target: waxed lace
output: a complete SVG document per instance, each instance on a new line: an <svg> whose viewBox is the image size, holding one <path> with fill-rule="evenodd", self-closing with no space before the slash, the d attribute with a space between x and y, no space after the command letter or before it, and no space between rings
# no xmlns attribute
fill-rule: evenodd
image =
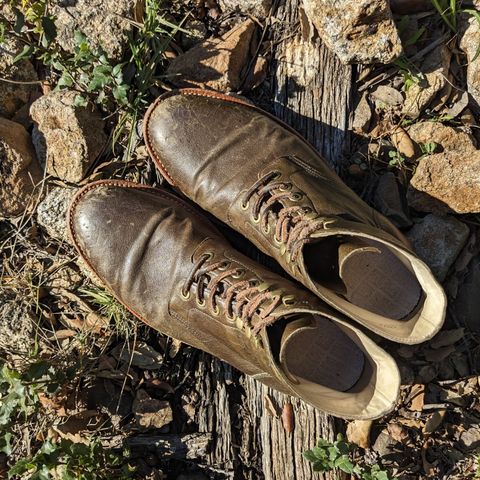
<svg viewBox="0 0 480 480"><path fill-rule="evenodd" d="M250 329L255 336L263 327L274 322L276 318L272 314L276 307L282 303L282 297L279 291L272 291L269 285L256 279L239 280L245 273L244 268L233 266L231 261L220 261L208 263L212 255L205 253L194 264L191 271L182 288L182 297L188 298L190 290L195 283L196 289L196 301L201 306L206 306L215 314L219 314L219 303L223 305L228 320L240 319L244 326ZM238 281L227 286L224 281L228 277ZM252 317L257 314L257 321L252 325ZM224 302L217 302L221 298Z"/></svg>
<svg viewBox="0 0 480 480"><path fill-rule="evenodd" d="M321 218L311 207L302 205L286 206L281 203L281 199L300 202L305 195L301 192L292 192L293 183L276 180L282 174L276 170L266 174L254 183L246 193L242 201L242 208L247 209L254 196L256 196L251 207L254 222L259 222L265 233L270 232L269 219L273 217L275 225L275 229L273 233L275 242L282 245L281 253L290 252L291 260L295 260L304 245L313 241L309 236L324 226L325 220Z"/></svg>

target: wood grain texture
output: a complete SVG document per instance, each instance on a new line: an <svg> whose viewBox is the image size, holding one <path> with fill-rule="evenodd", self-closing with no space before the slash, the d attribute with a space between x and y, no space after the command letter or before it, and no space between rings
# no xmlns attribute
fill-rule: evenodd
<svg viewBox="0 0 480 480"><path fill-rule="evenodd" d="M274 28L274 42L278 45L275 51L272 69L274 105L273 110L275 114L302 134L324 157L334 168L341 166L343 153L349 144L348 124L351 107L352 75L352 67L340 63L336 56L329 51L320 41L316 32L305 16L299 0L286 0L278 6Z"/></svg>
<svg viewBox="0 0 480 480"><path fill-rule="evenodd" d="M229 366L203 353L197 353L189 368L194 371L195 389L198 393L194 422L198 427L198 431L213 434L210 452L200 462L210 477L256 480L302 480L339 478L331 475L315 474L302 455L303 451L314 446L319 437L331 439L335 437L340 423L300 401L276 392L250 378L240 374ZM341 64L320 42L299 8L300 0L286 0L277 7L272 24L273 56L270 69L270 85L273 91L265 93L264 98L272 98L271 111L306 137L335 169L340 167L342 155L350 140L347 130L352 86L352 68ZM294 427L290 434L285 430L280 417L285 402L292 402ZM232 242L237 248L270 266L269 261L238 240ZM265 401L267 394L277 407L278 417L273 416Z"/></svg>

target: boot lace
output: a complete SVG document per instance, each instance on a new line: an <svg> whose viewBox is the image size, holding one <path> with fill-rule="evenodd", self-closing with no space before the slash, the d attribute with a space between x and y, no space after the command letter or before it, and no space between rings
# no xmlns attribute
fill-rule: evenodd
<svg viewBox="0 0 480 480"><path fill-rule="evenodd" d="M287 251L291 260L295 260L304 245L311 242L310 235L325 225L325 219L320 218L318 214L309 206L302 205L284 206L280 200L287 200L300 202L306 195L299 191L293 192L293 183L276 180L282 175L279 171L273 171L266 174L254 183L242 200L241 208L245 210L251 209L254 223L260 223L265 234L273 233L273 239L280 247L280 252L283 256ZM270 232L270 217L275 225L274 231Z"/></svg>
<svg viewBox="0 0 480 480"><path fill-rule="evenodd" d="M214 315L218 315L222 306L229 321L235 322L238 327L246 327L247 333L255 335L264 327L274 322L275 318L272 314L281 303L290 304L291 300L290 295L283 296L280 290L272 290L268 284L257 279L240 280L247 273L244 269L230 261L220 261L209 263L212 253L204 253L195 263L182 288L181 294L184 299L188 299L192 288L195 284L195 292L197 304L201 307L207 306ZM224 282L228 277L237 281L229 285ZM255 315L257 316L255 325L251 325Z"/></svg>

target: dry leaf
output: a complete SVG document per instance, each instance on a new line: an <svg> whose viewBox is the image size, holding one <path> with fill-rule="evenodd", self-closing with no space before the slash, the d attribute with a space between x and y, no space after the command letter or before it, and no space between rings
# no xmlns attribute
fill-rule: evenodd
<svg viewBox="0 0 480 480"><path fill-rule="evenodd" d="M267 394L264 396L265 406L270 415L275 418L279 418L280 415L279 408L270 395Z"/></svg>
<svg viewBox="0 0 480 480"><path fill-rule="evenodd" d="M50 340L61 340L74 337L77 333L76 331L69 329L61 329L55 331L54 334L49 337Z"/></svg>
<svg viewBox="0 0 480 480"><path fill-rule="evenodd" d="M293 407L291 403L289 402L285 402L282 413L281 417L282 419L282 423L285 431L289 434L293 431L294 427L294 416Z"/></svg>
<svg viewBox="0 0 480 480"><path fill-rule="evenodd" d="M170 358L175 358L175 357L178 353L179 352L182 345L182 342L176 339L172 339L168 354Z"/></svg>
<svg viewBox="0 0 480 480"><path fill-rule="evenodd" d="M423 428L423 432L425 435L429 435L436 431L443 422L446 412L446 410L438 410L428 417L426 422Z"/></svg>
<svg viewBox="0 0 480 480"><path fill-rule="evenodd" d="M421 384L417 384L412 386L410 395L411 401L409 409L413 411L422 411L423 409L425 397L425 385Z"/></svg>
<svg viewBox="0 0 480 480"><path fill-rule="evenodd" d="M163 356L158 352L144 342L137 342L135 345L133 342L130 346L121 344L114 348L111 353L115 358L121 362L144 369L151 370L155 370L161 368L163 360Z"/></svg>
<svg viewBox="0 0 480 480"><path fill-rule="evenodd" d="M397 422L407 427L412 428L418 430L422 429L424 425L424 423L421 419L411 418L399 418Z"/></svg>
<svg viewBox="0 0 480 480"><path fill-rule="evenodd" d="M372 420L355 420L348 423L346 431L346 435L349 442L352 442L356 444L360 447L366 449L370 447L370 433L373 422Z"/></svg>

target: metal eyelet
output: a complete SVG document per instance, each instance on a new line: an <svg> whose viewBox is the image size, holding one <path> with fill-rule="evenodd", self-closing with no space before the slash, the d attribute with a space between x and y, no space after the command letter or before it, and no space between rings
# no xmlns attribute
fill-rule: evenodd
<svg viewBox="0 0 480 480"><path fill-rule="evenodd" d="M218 306L219 305L215 305L214 310L213 308L211 312L214 316L218 316L220 312L220 310Z"/></svg>
<svg viewBox="0 0 480 480"><path fill-rule="evenodd" d="M290 199L294 201L298 201L302 199L303 198L303 194L299 192L294 192L290 197Z"/></svg>
<svg viewBox="0 0 480 480"><path fill-rule="evenodd" d="M279 190L283 192L288 191L290 191L292 188L292 184L288 183L289 184L285 184L280 187L279 186Z"/></svg>
<svg viewBox="0 0 480 480"><path fill-rule="evenodd" d="M182 289L180 294L182 299L185 300L185 301L190 299L190 291L188 291L185 293Z"/></svg>
<svg viewBox="0 0 480 480"><path fill-rule="evenodd" d="M224 261L222 265L217 268L220 271L225 271L228 267L230 263L228 261Z"/></svg>
<svg viewBox="0 0 480 480"><path fill-rule="evenodd" d="M234 315L229 315L228 312L225 315L225 317L229 323L234 324L236 319L236 316Z"/></svg>
<svg viewBox="0 0 480 480"><path fill-rule="evenodd" d="M253 222L257 224L260 222L260 215L256 216L253 216Z"/></svg>
<svg viewBox="0 0 480 480"><path fill-rule="evenodd" d="M202 308L205 307L206 303L206 301L204 300L200 301L197 297L196 301L197 305Z"/></svg>
<svg viewBox="0 0 480 480"><path fill-rule="evenodd" d="M280 240L282 239L277 239L276 235L273 236L274 243L278 245L282 245L284 243Z"/></svg>
<svg viewBox="0 0 480 480"><path fill-rule="evenodd" d="M295 299L294 295L287 295L283 297L282 298L282 303L286 306L290 306L295 304Z"/></svg>
<svg viewBox="0 0 480 480"><path fill-rule="evenodd" d="M232 278L237 279L243 276L246 272L244 269L237 269L237 271L233 274L231 276Z"/></svg>
<svg viewBox="0 0 480 480"><path fill-rule="evenodd" d="M271 225L267 223L267 227L266 228L262 228L262 229L265 234L269 234L271 229L270 226Z"/></svg>
<svg viewBox="0 0 480 480"><path fill-rule="evenodd" d="M249 207L249 201L245 202L242 201L241 204L241 209L243 210L247 210Z"/></svg>

